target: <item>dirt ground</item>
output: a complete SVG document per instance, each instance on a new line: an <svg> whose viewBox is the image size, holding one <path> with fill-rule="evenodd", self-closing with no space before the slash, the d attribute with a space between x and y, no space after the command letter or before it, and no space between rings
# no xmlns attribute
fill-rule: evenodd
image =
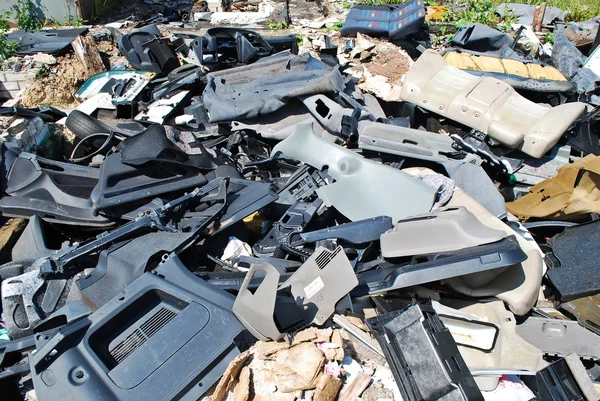
<svg viewBox="0 0 600 401"><path fill-rule="evenodd" d="M23 107L37 107L41 105L50 105L64 110L68 110L76 107L79 103L73 96L88 78L82 64L73 52L71 52L63 56L57 57L57 64L48 67L48 70L35 80L33 84L27 89L22 98L21 103ZM103 60L107 64L113 59L117 48L111 41L103 41L98 44L98 49ZM106 65L109 69L110 65Z"/></svg>

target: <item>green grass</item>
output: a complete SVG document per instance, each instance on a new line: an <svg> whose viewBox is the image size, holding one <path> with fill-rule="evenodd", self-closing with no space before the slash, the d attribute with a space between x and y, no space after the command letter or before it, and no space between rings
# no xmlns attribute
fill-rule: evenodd
<svg viewBox="0 0 600 401"><path fill-rule="evenodd" d="M546 0L546 5L559 8L563 10L569 11L569 15L566 17L567 21L583 21L594 17L600 14L600 0ZM538 5L542 4L545 0L516 0L515 3ZM493 0L494 4L497 5L507 2L511 2L513 1Z"/></svg>
<svg viewBox="0 0 600 401"><path fill-rule="evenodd" d="M566 18L567 21L583 21L594 17L600 14L600 0L491 0L492 6L497 6L503 3L508 2L535 5L540 5L545 1L549 7L556 7L569 12ZM356 4L374 5L385 4L402 4L408 0L359 0ZM440 0L435 3L440 5L444 5L466 3L477 4L486 3L486 1L476 0L469 0L465 1L457 0ZM344 7L349 7L351 3L345 2ZM483 23L489 23L493 21L484 21Z"/></svg>

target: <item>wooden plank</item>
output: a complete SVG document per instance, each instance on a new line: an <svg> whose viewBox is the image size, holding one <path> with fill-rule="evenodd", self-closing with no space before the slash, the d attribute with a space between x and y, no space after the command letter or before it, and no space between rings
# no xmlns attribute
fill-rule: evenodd
<svg viewBox="0 0 600 401"><path fill-rule="evenodd" d="M87 78L106 70L99 53L96 45L92 37L87 37L79 36L71 43L77 57L83 65L86 77Z"/></svg>
<svg viewBox="0 0 600 401"><path fill-rule="evenodd" d="M368 387L371 381L371 376L366 374L362 372L359 372L354 380L351 384L343 389L338 401L356 401L360 396Z"/></svg>

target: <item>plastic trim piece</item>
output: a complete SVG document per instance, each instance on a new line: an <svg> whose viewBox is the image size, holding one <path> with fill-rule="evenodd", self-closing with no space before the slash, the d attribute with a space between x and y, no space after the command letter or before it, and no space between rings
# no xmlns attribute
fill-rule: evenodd
<svg viewBox="0 0 600 401"><path fill-rule="evenodd" d="M384 215L392 217L393 221L410 216L429 212L435 197L435 191L426 184L403 172L362 157L347 149L319 138L313 131L310 125L298 124L293 135L274 146L271 157L277 157L279 153L287 157L299 160L316 168L322 169L328 165L328 174L337 181L316 190L327 206L333 206L352 221L357 221Z"/></svg>
<svg viewBox="0 0 600 401"><path fill-rule="evenodd" d="M438 209L434 212L399 221L393 229L381 235L381 251L383 257L388 258L454 251L496 242L506 237L505 232L491 228L481 223L473 214L463 207Z"/></svg>

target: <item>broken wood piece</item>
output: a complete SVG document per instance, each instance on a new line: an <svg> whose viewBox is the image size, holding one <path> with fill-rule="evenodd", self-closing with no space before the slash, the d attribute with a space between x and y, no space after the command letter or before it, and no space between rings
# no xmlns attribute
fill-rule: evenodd
<svg viewBox="0 0 600 401"><path fill-rule="evenodd" d="M72 42L72 46L77 57L83 65L86 79L96 74L106 71L106 69L98 51L97 47L92 37L87 37L79 36Z"/></svg>
<svg viewBox="0 0 600 401"><path fill-rule="evenodd" d="M313 397L313 401L334 401L337 397L342 385L342 381L325 373L321 373L317 380L317 384L315 392Z"/></svg>
<svg viewBox="0 0 600 401"><path fill-rule="evenodd" d="M233 397L234 401L248 401L250 394L250 374L251 372L249 366L244 366L240 374L238 382L235 388Z"/></svg>
<svg viewBox="0 0 600 401"><path fill-rule="evenodd" d="M371 381L371 376L361 372L358 372L355 378L350 385L345 387L340 396L339 401L353 401L357 400L366 389L369 385Z"/></svg>
<svg viewBox="0 0 600 401"><path fill-rule="evenodd" d="M220 401L224 399L228 392L231 388L234 382L239 375L250 355L249 351L245 351L237 356L229 365L216 387L211 399L211 401Z"/></svg>
<svg viewBox="0 0 600 401"><path fill-rule="evenodd" d="M322 370L325 359L323 354L314 343L306 342L295 346L289 349L278 352L276 360L278 377L278 389L283 392L293 392L293 391L314 389L316 386L316 380L319 374Z"/></svg>

